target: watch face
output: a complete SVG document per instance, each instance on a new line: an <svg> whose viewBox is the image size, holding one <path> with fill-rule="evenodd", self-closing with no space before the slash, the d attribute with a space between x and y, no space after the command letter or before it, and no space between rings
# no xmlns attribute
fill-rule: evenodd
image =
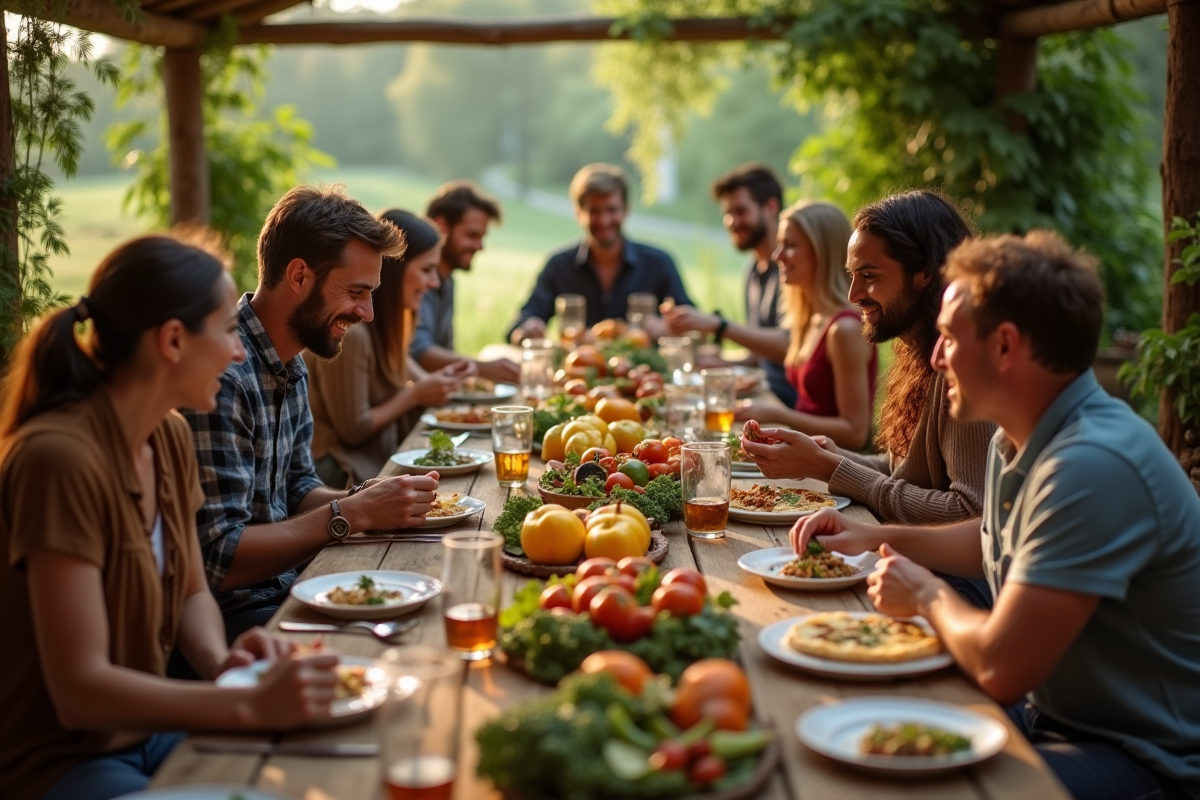
<svg viewBox="0 0 1200 800"><path fill-rule="evenodd" d="M328 528L330 534L334 537L340 539L345 538L350 532L350 526L348 522L345 518L339 516L333 518L330 522Z"/></svg>

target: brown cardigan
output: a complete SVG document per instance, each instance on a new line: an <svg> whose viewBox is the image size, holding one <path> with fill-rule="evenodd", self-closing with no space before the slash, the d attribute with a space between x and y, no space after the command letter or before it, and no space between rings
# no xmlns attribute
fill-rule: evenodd
<svg viewBox="0 0 1200 800"><path fill-rule="evenodd" d="M848 497L867 506L882 522L908 524L948 524L980 516L983 502L988 447L997 427L990 422L968 423L956 421L950 416L944 376L939 372L932 382L923 417L919 422L907 456L896 460L888 454L864 456L841 450L842 460L829 480L830 493Z"/></svg>

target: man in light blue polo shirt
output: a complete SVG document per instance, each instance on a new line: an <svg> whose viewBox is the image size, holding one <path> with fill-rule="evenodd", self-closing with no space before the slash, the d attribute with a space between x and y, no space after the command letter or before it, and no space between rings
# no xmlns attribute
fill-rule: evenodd
<svg viewBox="0 0 1200 800"><path fill-rule="evenodd" d="M983 520L937 529L867 526L826 511L797 524L792 539L801 552L814 535L828 548L851 555L879 547L884 557L868 582L877 609L896 616L921 615L930 620L963 670L997 701L1010 705L1009 715L1076 798L1200 798L1200 499L1152 427L1100 388L1091 371L1102 322L1102 291L1091 260L1072 250L1056 235L1037 232L964 243L949 256L934 366L946 375L952 415L961 420L991 420L1001 426L990 448ZM991 613L971 608L929 570L988 579L997 601Z"/></svg>

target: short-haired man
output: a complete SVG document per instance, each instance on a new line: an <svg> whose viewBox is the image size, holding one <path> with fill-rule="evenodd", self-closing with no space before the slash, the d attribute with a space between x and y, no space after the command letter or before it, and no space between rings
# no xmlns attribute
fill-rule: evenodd
<svg viewBox="0 0 1200 800"><path fill-rule="evenodd" d="M941 528L875 527L824 512L795 527L792 538L799 549L817 535L826 547L850 555L881 547L885 556L870 579L869 593L880 611L897 616L922 615L931 622L962 669L998 702L1016 704L1008 713L1075 797L1091 800L1200 797L1200 593L1200 499L1152 427L1100 388L1091 369L1100 338L1103 294L1093 261L1073 251L1055 234L1037 232L964 244L948 260L934 364L945 377L955 418L994 421L1000 426L988 453L987 502L982 519ZM991 613L967 606L928 570L986 578L997 597Z"/></svg>
<svg viewBox="0 0 1200 800"><path fill-rule="evenodd" d="M706 314L693 307L678 304L664 315L669 330L675 334L696 331L735 341L755 354L751 358L764 370L770 388L788 408L796 407L797 391L787 380L783 361L789 345L789 332L781 326L783 314L779 266L773 259L783 198L782 185L773 171L763 164L751 162L722 175L711 185L712 196L720 205L724 224L737 250L752 253L745 272L744 295L745 326L730 322L717 314Z"/></svg>
<svg viewBox="0 0 1200 800"><path fill-rule="evenodd" d="M876 444L882 455L865 456L842 450L824 437L810 437L796 431L767 429L782 444L743 443L765 475L772 478L813 478L828 482L831 492L859 501L885 522L944 524L978 517L982 507L986 452L995 427L988 422L964 422L951 418L943 377L931 368L930 357L938 337L936 323L942 281L940 270L949 251L971 236L971 229L953 204L936 192L912 191L893 195L866 206L855 213L846 266L852 277L849 299L863 311L863 336L876 345L893 339L893 357L882 399Z"/></svg>
<svg viewBox="0 0 1200 800"><path fill-rule="evenodd" d="M465 359L454 350L454 300L455 294L454 271L470 271L474 256L484 249L484 239L491 223L501 224L502 216L500 204L469 181L454 181L439 188L428 204L426 215L434 222L442 236L443 242L438 268L440 287L426 292L422 300L409 352L423 370L433 372ZM502 358L492 361L475 361L479 376L495 381L518 383L520 378L520 367L511 360Z"/></svg>
<svg viewBox="0 0 1200 800"><path fill-rule="evenodd" d="M627 239L621 231L628 207L628 185L620 168L605 164L592 164L581 169L572 180L569 193L585 236L581 242L552 255L538 277L531 295L519 312L517 320L509 329L509 340L516 344L525 338L545 335L547 322L553 317L556 297L561 294L580 294L586 298L586 323L589 327L602 320L626 317L628 296L633 293L654 293L660 303L670 297L676 303L691 304L673 260L662 250Z"/></svg>
<svg viewBox="0 0 1200 800"><path fill-rule="evenodd" d="M348 327L373 318L372 293L379 284L382 256L399 257L405 247L402 233L391 224L375 218L339 186L322 188L298 187L288 192L269 213L258 240L259 284L239 302L239 331L247 358L227 368L213 413L184 412L193 430L205 503L197 514L197 527L209 582L224 615L228 638L267 621L284 599L299 567L329 543L341 541L351 531L400 528L421 524L435 497L438 475L376 479L346 492L326 488L317 477L311 452L313 425L308 399L307 371L300 350L305 349L322 358L336 358Z"/></svg>

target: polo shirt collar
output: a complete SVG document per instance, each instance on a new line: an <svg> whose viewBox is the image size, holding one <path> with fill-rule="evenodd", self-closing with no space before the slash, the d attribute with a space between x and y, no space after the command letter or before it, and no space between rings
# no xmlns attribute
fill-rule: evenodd
<svg viewBox="0 0 1200 800"><path fill-rule="evenodd" d="M1067 386L1046 410L1038 422L1028 440L1013 462L1003 469L1004 473L1015 473L1026 477L1041 453L1058 432L1069 415L1086 399L1094 392L1102 390L1097 381L1092 370L1088 369ZM1011 445L1006 437L1000 440L1002 453L1011 453ZM997 437L1003 437L1003 432L997 431Z"/></svg>
<svg viewBox="0 0 1200 800"><path fill-rule="evenodd" d="M240 322L249 334L251 342L257 351L262 362L271 373L277 376L294 382L307 375L307 368L301 354L297 354L286 365L282 362L260 319L251 304L252 293L245 293L239 302L238 306Z"/></svg>
<svg viewBox="0 0 1200 800"><path fill-rule="evenodd" d="M622 268L629 267L636 268L641 265L641 256L637 248L633 247L627 239L623 239L622 252ZM590 249L586 241L581 242L576 252L575 261L577 267L584 268L588 266L590 255Z"/></svg>

